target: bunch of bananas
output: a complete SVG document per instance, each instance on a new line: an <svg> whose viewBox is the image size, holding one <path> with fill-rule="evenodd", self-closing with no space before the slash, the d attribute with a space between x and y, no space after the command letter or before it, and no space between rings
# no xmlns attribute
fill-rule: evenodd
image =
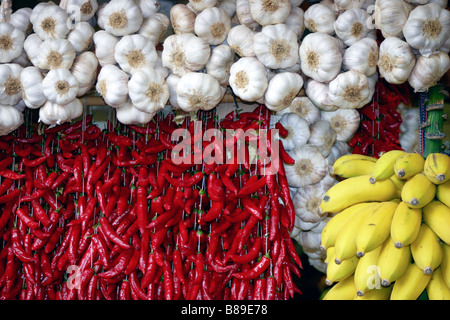
<svg viewBox="0 0 450 320"><path fill-rule="evenodd" d="M321 235L321 248L326 251L326 281L330 288L323 299L408 300L416 300L425 290L430 300L450 300L450 157L440 153L431 154L425 158L418 153L410 153L400 150L394 150L386 153L377 159L369 156L352 154L342 156L333 164L333 174L341 180L324 194L320 208L324 212L330 213L332 217L324 228Z"/></svg>

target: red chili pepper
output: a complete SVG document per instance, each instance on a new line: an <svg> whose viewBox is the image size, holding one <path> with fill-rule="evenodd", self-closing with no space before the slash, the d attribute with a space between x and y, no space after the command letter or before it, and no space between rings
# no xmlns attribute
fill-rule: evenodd
<svg viewBox="0 0 450 320"><path fill-rule="evenodd" d="M101 217L100 220L100 226L104 233L107 237L109 239L113 242L119 246L124 249L130 249L131 247L132 246L127 243L118 235L109 221L106 217Z"/></svg>
<svg viewBox="0 0 450 320"><path fill-rule="evenodd" d="M137 192L137 209L136 207L137 218L139 229L142 235L144 233L146 228L148 224L148 213L147 198L146 189L142 188L143 187L138 187Z"/></svg>
<svg viewBox="0 0 450 320"><path fill-rule="evenodd" d="M260 252L262 245L262 241L261 237L256 237L251 248L250 248L246 254L242 255L232 255L231 258L235 263L242 264L246 264L257 258Z"/></svg>
<svg viewBox="0 0 450 320"><path fill-rule="evenodd" d="M262 176L259 180L256 176L252 176L246 184L239 190L238 195L239 196L244 196L252 194L256 192L260 189L263 188L266 183L266 176Z"/></svg>
<svg viewBox="0 0 450 320"><path fill-rule="evenodd" d="M264 255L259 262L256 263L255 266L247 271L236 273L233 274L233 276L239 279L248 280L255 279L261 275L270 266L271 260L269 255Z"/></svg>
<svg viewBox="0 0 450 320"><path fill-rule="evenodd" d="M31 229L35 229L39 227L39 223L32 217L31 218L28 214L28 207L24 207L22 208L18 208L16 211L17 216Z"/></svg>

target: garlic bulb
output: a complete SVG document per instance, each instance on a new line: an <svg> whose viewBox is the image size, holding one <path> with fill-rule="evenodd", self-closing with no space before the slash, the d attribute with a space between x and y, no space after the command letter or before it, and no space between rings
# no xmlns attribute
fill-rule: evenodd
<svg viewBox="0 0 450 320"><path fill-rule="evenodd" d="M21 55L25 39L25 33L21 30L15 27L11 23L5 22L0 22L0 63L8 63L17 58Z"/></svg>
<svg viewBox="0 0 450 320"><path fill-rule="evenodd" d="M265 66L257 58L251 57L242 57L230 67L230 74L229 83L234 93L243 100L248 101L256 101L263 97L268 85L268 81Z"/></svg>
<svg viewBox="0 0 450 320"><path fill-rule="evenodd" d="M144 19L149 17L154 14L159 12L161 10L161 6L158 0L136 0L136 4L138 5L142 12Z"/></svg>
<svg viewBox="0 0 450 320"><path fill-rule="evenodd" d="M316 106L321 110L326 111L332 111L337 109L338 107L334 105L331 101L329 97L329 84L320 82L312 79L308 79L304 84L305 92L307 96L314 104Z"/></svg>
<svg viewBox="0 0 450 320"><path fill-rule="evenodd" d="M283 147L288 151L292 150L298 147L305 145L309 139L310 135L310 131L308 122L304 119L295 113L286 113L282 115L279 121L288 132L288 137L283 137L279 136L280 141L283 143Z"/></svg>
<svg viewBox="0 0 450 320"><path fill-rule="evenodd" d="M43 92L49 102L56 103L56 104L65 105L69 103L75 99L78 93L78 81L71 73L68 69L61 68L50 70L43 79L42 84Z"/></svg>
<svg viewBox="0 0 450 320"><path fill-rule="evenodd" d="M299 51L302 72L313 79L320 82L328 82L334 79L339 74L341 67L343 55L337 39L327 34L317 32L315 33L311 33L305 36L300 46Z"/></svg>
<svg viewBox="0 0 450 320"><path fill-rule="evenodd" d="M209 59L211 52L211 48L205 40L191 33L184 33L182 34L176 34L168 36L163 43L162 59L163 65L169 69L178 76L182 76L188 72L201 70L206 64Z"/></svg>
<svg viewBox="0 0 450 320"><path fill-rule="evenodd" d="M213 45L218 45L224 42L231 27L231 19L226 12L222 9L215 7L207 8L198 14L195 21L194 30L196 35L201 38L207 41L208 44Z"/></svg>
<svg viewBox="0 0 450 320"><path fill-rule="evenodd" d="M22 98L22 87L20 79L23 67L17 64L9 63L11 64L0 64L0 105L16 105Z"/></svg>
<svg viewBox="0 0 450 320"><path fill-rule="evenodd" d="M275 24L284 23L289 15L291 9L291 5L289 0L249 0L250 12L253 18L258 24L262 26L266 26Z"/></svg>
<svg viewBox="0 0 450 320"><path fill-rule="evenodd" d="M114 65L107 65L102 67L98 75L96 86L96 89L100 94L106 103L111 107L116 108L122 105L129 99L128 94L128 84L129 78L128 74L116 66Z"/></svg>
<svg viewBox="0 0 450 320"><path fill-rule="evenodd" d="M76 98L73 101L66 105L61 105L47 101L39 110L39 121L44 123L48 125L59 125L81 116L84 110L83 106L80 99Z"/></svg>
<svg viewBox="0 0 450 320"><path fill-rule="evenodd" d="M236 15L238 19L240 25L246 26L247 27L254 31L260 29L261 26L255 21L250 11L250 5L249 0L236 0Z"/></svg>
<svg viewBox="0 0 450 320"><path fill-rule="evenodd" d="M337 135L335 140L341 141L348 142L353 136L358 129L360 122L360 116L359 112L355 109L343 109L339 109L334 111L325 112L321 112L321 119L329 122L331 126Z"/></svg>
<svg viewBox="0 0 450 320"><path fill-rule="evenodd" d="M331 151L327 158L326 158L329 164L329 171L333 171L333 165L337 159L346 154L350 154L350 147L348 143L347 142L336 139L335 143L331 149ZM319 184L327 190L334 184L335 180L332 176L330 172ZM353 110L352 111L355 109L348 109L345 111L349 110Z"/></svg>
<svg viewBox="0 0 450 320"><path fill-rule="evenodd" d="M343 10L360 9L363 5L365 0L335 0L335 3Z"/></svg>
<svg viewBox="0 0 450 320"><path fill-rule="evenodd" d="M408 43L396 37L389 37L384 39L379 48L379 54L378 67L381 77L385 78L386 81L392 84L400 84L406 82L415 64L415 57Z"/></svg>
<svg viewBox="0 0 450 320"><path fill-rule="evenodd" d="M147 124L152 120L155 115L154 113L147 113L139 110L132 104L130 100L128 100L123 104L116 109L116 114L117 120L121 123L126 125L137 124Z"/></svg>
<svg viewBox="0 0 450 320"><path fill-rule="evenodd" d="M409 84L413 88L415 92L425 92L431 87L437 84L438 82L450 68L450 59L447 53L440 51L437 53L431 55L427 57L425 56L419 55L416 61L416 63L408 79Z"/></svg>
<svg viewBox="0 0 450 320"><path fill-rule="evenodd" d="M206 73L188 72L179 79L176 89L177 98L177 102L180 108L185 111L188 112L199 110L210 110L217 106L222 99L225 92L216 79L212 76Z"/></svg>
<svg viewBox="0 0 450 320"><path fill-rule="evenodd" d="M381 32L384 38L391 37L397 37L402 35L402 31L405 24L407 20L412 7L411 5L402 0L376 0L373 15L376 28L381 30Z"/></svg>
<svg viewBox="0 0 450 320"><path fill-rule="evenodd" d="M275 74L269 82L264 97L264 102L266 106L269 110L276 111L284 109L289 107L294 99L300 91L303 85L303 78L299 74L290 72L283 72Z"/></svg>
<svg viewBox="0 0 450 320"><path fill-rule="evenodd" d="M193 33L195 24L196 14L184 4L178 3L171 7L170 12L170 20L175 34L186 33Z"/></svg>
<svg viewBox="0 0 450 320"><path fill-rule="evenodd" d="M152 68L147 68L147 69L138 71L133 74L128 83L129 91L129 96L134 106L141 111L149 113L155 113L164 108L169 98L169 88L163 75L159 72Z"/></svg>
<svg viewBox="0 0 450 320"><path fill-rule="evenodd" d="M295 32L297 38L301 38L303 34L305 29L304 18L304 11L302 8L298 7L292 7L290 13L285 22L285 23L291 30Z"/></svg>
<svg viewBox="0 0 450 320"><path fill-rule="evenodd" d="M70 42L66 39L58 39L48 38L41 43L36 59L36 66L43 70L48 70L62 68L70 69L76 56L75 50Z"/></svg>
<svg viewBox="0 0 450 320"><path fill-rule="evenodd" d="M84 21L77 23L67 36L67 40L70 42L77 53L83 52L89 50L93 42L93 37L96 30L87 22Z"/></svg>
<svg viewBox="0 0 450 320"><path fill-rule="evenodd" d="M317 183L312 185L308 185L298 189L298 190L293 197L293 201L295 209L295 214L302 220L308 222L317 222L323 219L323 214L320 208L321 201L324 196L326 191L321 187Z"/></svg>
<svg viewBox="0 0 450 320"><path fill-rule="evenodd" d="M328 157L331 151L331 149L335 143L337 137L337 133L331 126L330 122L323 120L319 120L310 126L310 136L308 142L308 144L317 148L324 158Z"/></svg>
<svg viewBox="0 0 450 320"><path fill-rule="evenodd" d="M370 17L366 10L360 9L350 9L345 11L340 15L338 17L334 23L334 27L336 34L345 44L345 45L350 46L357 41L362 39L366 37L370 30L367 23Z"/></svg>
<svg viewBox="0 0 450 320"><path fill-rule="evenodd" d="M256 56L267 68L274 69L291 67L295 65L299 58L298 54L299 50L296 33L285 24L278 24L274 25L268 25L262 28L262 30L254 35L254 51Z"/></svg>
<svg viewBox="0 0 450 320"><path fill-rule="evenodd" d="M30 20L31 24L35 25L38 16L41 12L44 9L50 6L55 5L55 3L51 1L46 1L48 2L42 1L44 2L40 2L33 7L35 8L32 8L32 11L30 15Z"/></svg>
<svg viewBox="0 0 450 320"><path fill-rule="evenodd" d="M357 109L363 107L370 94L369 84L367 76L359 72L352 70L339 74L329 85L329 98L332 104L345 109Z"/></svg>
<svg viewBox="0 0 450 320"><path fill-rule="evenodd" d="M295 161L295 165L285 165L286 176L289 186L300 188L309 185L317 183L326 176L328 164L325 158L316 147L307 144L287 152Z"/></svg>
<svg viewBox="0 0 450 320"><path fill-rule="evenodd" d="M222 44L212 49L210 57L206 65L206 69L207 73L211 75L218 80L221 85L226 87L229 83L230 69L231 65L235 62L235 54L231 48L231 47L225 44Z"/></svg>
<svg viewBox="0 0 450 320"><path fill-rule="evenodd" d="M30 17L33 10L32 9L28 7L24 7L17 10L12 13L10 17L9 23L13 25L14 27L19 29L26 34L28 34L32 32L32 25L30 21Z"/></svg>
<svg viewBox="0 0 450 320"><path fill-rule="evenodd" d="M154 42L148 41L146 37L140 34L134 34L132 35L126 35L121 38L116 45L114 56L121 69L131 75L140 70L155 67L158 58Z"/></svg>
<svg viewBox="0 0 450 320"><path fill-rule="evenodd" d="M22 70L20 80L22 88L22 98L28 108L35 109L39 108L46 102L46 98L43 92L42 82L44 77L42 73L38 68L33 66L29 66Z"/></svg>
<svg viewBox="0 0 450 320"><path fill-rule="evenodd" d="M172 109L180 109L179 105L177 101L176 87L178 82L181 78L174 74L169 74L167 78L166 77L166 82L168 86L169 90L169 103L172 107Z"/></svg>
<svg viewBox="0 0 450 320"><path fill-rule="evenodd" d="M450 12L447 10L434 3L419 6L413 9L410 13L408 19L403 28L403 34L407 43L412 47L419 50L422 55L427 56L438 52L445 42L450 36Z"/></svg>
<svg viewBox="0 0 450 320"><path fill-rule="evenodd" d="M79 86L77 97L80 97L86 94L92 87L95 83L97 76L98 60L94 53L90 51L87 51L82 53L76 57L72 66L70 70L72 75L76 78Z"/></svg>
<svg viewBox="0 0 450 320"><path fill-rule="evenodd" d="M67 0L67 6L66 11L72 10L76 10L78 17L81 21L88 21L92 19L95 15L98 9L99 5L97 0Z"/></svg>
<svg viewBox="0 0 450 320"><path fill-rule="evenodd" d="M224 10L231 19L235 14L236 12L236 0L219 0L217 4L217 7Z"/></svg>
<svg viewBox="0 0 450 320"><path fill-rule="evenodd" d="M71 24L68 13L63 9L57 5L52 4L47 6L37 14L33 23L33 31L43 40L50 38L54 39L65 38L69 32Z"/></svg>
<svg viewBox="0 0 450 320"><path fill-rule="evenodd" d="M105 24L102 18L104 8L105 8L108 3L109 2L104 2L100 4L99 5L99 6L96 13L96 19L97 25L100 29L104 30L105 28Z"/></svg>
<svg viewBox="0 0 450 320"><path fill-rule="evenodd" d="M241 57L250 57L255 56L254 47L254 39L255 31L244 25L236 25L229 30L227 38L227 44L232 48L235 53Z"/></svg>
<svg viewBox="0 0 450 320"><path fill-rule="evenodd" d="M14 131L21 126L24 122L24 117L22 112L21 112L13 106L7 105L0 105L0 136L8 135L10 133Z"/></svg>
<svg viewBox="0 0 450 320"><path fill-rule="evenodd" d="M140 34L144 36L151 41L156 45L164 41L168 28L170 24L170 20L169 17L162 13L154 13L148 17L144 19L144 20L138 32Z"/></svg>
<svg viewBox="0 0 450 320"><path fill-rule="evenodd" d="M307 121L309 125L314 123L321 118L321 114L320 110L307 96L298 96L300 97L295 97L289 107L281 111L294 113L298 115Z"/></svg>
<svg viewBox="0 0 450 320"><path fill-rule="evenodd" d="M115 36L123 36L132 34L138 31L143 21L143 15L141 10L134 0L111 0L103 9L99 18L105 30Z"/></svg>
<svg viewBox="0 0 450 320"><path fill-rule="evenodd" d="M332 35L335 31L334 27L334 23L336 19L335 13L327 6L321 3L317 3L311 5L304 13L304 23L306 28L312 32L320 32Z"/></svg>
<svg viewBox="0 0 450 320"><path fill-rule="evenodd" d="M95 33L93 37L93 41L95 45L95 53L98 59L100 66L104 66L108 64L112 64L113 65L117 63L115 59L115 48L119 40L119 38L113 35L108 32L103 30L100 30Z"/></svg>
<svg viewBox="0 0 450 320"><path fill-rule="evenodd" d="M371 76L375 73L377 69L377 65L379 54L379 50L377 42L373 39L368 38L364 38L358 41L357 41L345 50L343 57L342 68L347 71L350 70L354 70L364 74L367 76Z"/></svg>
<svg viewBox="0 0 450 320"><path fill-rule="evenodd" d="M204 9L209 8L216 6L216 5L218 1L216 0L189 0L188 3L188 5L194 10L192 11L198 12L198 13L203 11Z"/></svg>

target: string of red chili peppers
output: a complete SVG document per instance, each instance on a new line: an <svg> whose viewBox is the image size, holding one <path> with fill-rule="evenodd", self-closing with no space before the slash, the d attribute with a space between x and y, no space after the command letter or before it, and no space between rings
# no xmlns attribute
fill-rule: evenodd
<svg viewBox="0 0 450 320"><path fill-rule="evenodd" d="M76 123L68 123L38 131L35 126L25 125L9 135L0 137L0 238L0 299L47 300L169 300L288 299L300 292L293 280L293 274L300 277L301 262L289 234L294 222L293 206L282 165L271 176L262 163L226 164L174 164L170 157L176 142L170 140L171 133L178 128L186 128L192 135L192 149L197 138L194 122L187 118L178 126L174 121L174 115L159 116L145 127L109 123L104 131L92 122L92 117L88 115ZM270 113L263 105L252 112L230 112L220 124L211 113L201 112L198 117L204 121L201 133L208 128L243 129L269 128ZM280 145L280 156L276 161L287 163L293 162ZM236 147L236 137L223 141L224 147ZM216 157L221 149L217 148L213 151ZM218 140L213 140L213 145L218 146Z"/></svg>

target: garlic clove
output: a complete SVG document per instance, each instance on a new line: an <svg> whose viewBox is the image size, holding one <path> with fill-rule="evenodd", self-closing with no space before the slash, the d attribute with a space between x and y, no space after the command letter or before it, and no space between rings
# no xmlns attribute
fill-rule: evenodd
<svg viewBox="0 0 450 320"><path fill-rule="evenodd" d="M36 109L42 106L46 102L46 98L43 92L42 83L44 77L42 73L38 68L33 66L30 66L23 69L21 73L20 81L22 86L22 98L28 108L32 109Z"/></svg>
<svg viewBox="0 0 450 320"><path fill-rule="evenodd" d="M232 65L230 69L230 74L229 83L234 93L243 100L248 101L255 101L263 97L268 85L268 81L265 67L256 57L242 57Z"/></svg>
<svg viewBox="0 0 450 320"><path fill-rule="evenodd" d="M329 122L331 126L337 133L336 140L340 141L347 142L351 139L358 129L360 122L360 116L359 112L355 109L344 109L340 108L340 109L333 111L321 111L321 119Z"/></svg>
<svg viewBox="0 0 450 320"><path fill-rule="evenodd" d="M129 99L128 94L128 87L129 75L118 67L114 65L107 65L102 67L98 75L96 87L97 92L100 93L106 104L114 108L117 108L125 103Z"/></svg>
<svg viewBox="0 0 450 320"><path fill-rule="evenodd" d="M284 23L293 31L294 31L299 40L302 36L305 30L304 17L304 10L301 8L297 6L292 6L291 9L289 16L287 18Z"/></svg>
<svg viewBox="0 0 450 320"><path fill-rule="evenodd" d="M195 20L194 29L195 34L199 37L206 40L208 44L213 45L218 45L223 43L226 39L229 31L231 27L231 19L228 15L225 10L215 7L210 8L205 8L202 12L198 14Z"/></svg>
<svg viewBox="0 0 450 320"><path fill-rule="evenodd" d="M97 78L97 70L99 63L97 58L95 54L91 51L87 51L82 53L76 57L72 66L70 70L73 76L77 79L79 86L77 97L81 97L89 92L94 84Z"/></svg>
<svg viewBox="0 0 450 320"><path fill-rule="evenodd" d="M22 87L20 79L23 67L18 64L10 63L8 64L0 64L0 105L16 105L22 98Z"/></svg>
<svg viewBox="0 0 450 320"><path fill-rule="evenodd" d="M303 85L303 78L299 74L290 72L284 72L275 74L269 82L264 96L264 100L266 107L270 110L275 111L284 109L288 108L291 104L293 100L299 93Z"/></svg>
<svg viewBox="0 0 450 320"><path fill-rule="evenodd" d="M326 111L332 111L337 109L338 107L334 105L331 101L329 97L329 84L316 81L312 79L308 79L304 84L306 96L313 102L315 106L321 110Z"/></svg>
<svg viewBox="0 0 450 320"><path fill-rule="evenodd" d="M150 41L148 41L146 37L140 34L135 34L131 35L124 35L117 43L114 52L114 57L121 69L131 75L140 70L155 67L158 57L156 51L155 44Z"/></svg>

